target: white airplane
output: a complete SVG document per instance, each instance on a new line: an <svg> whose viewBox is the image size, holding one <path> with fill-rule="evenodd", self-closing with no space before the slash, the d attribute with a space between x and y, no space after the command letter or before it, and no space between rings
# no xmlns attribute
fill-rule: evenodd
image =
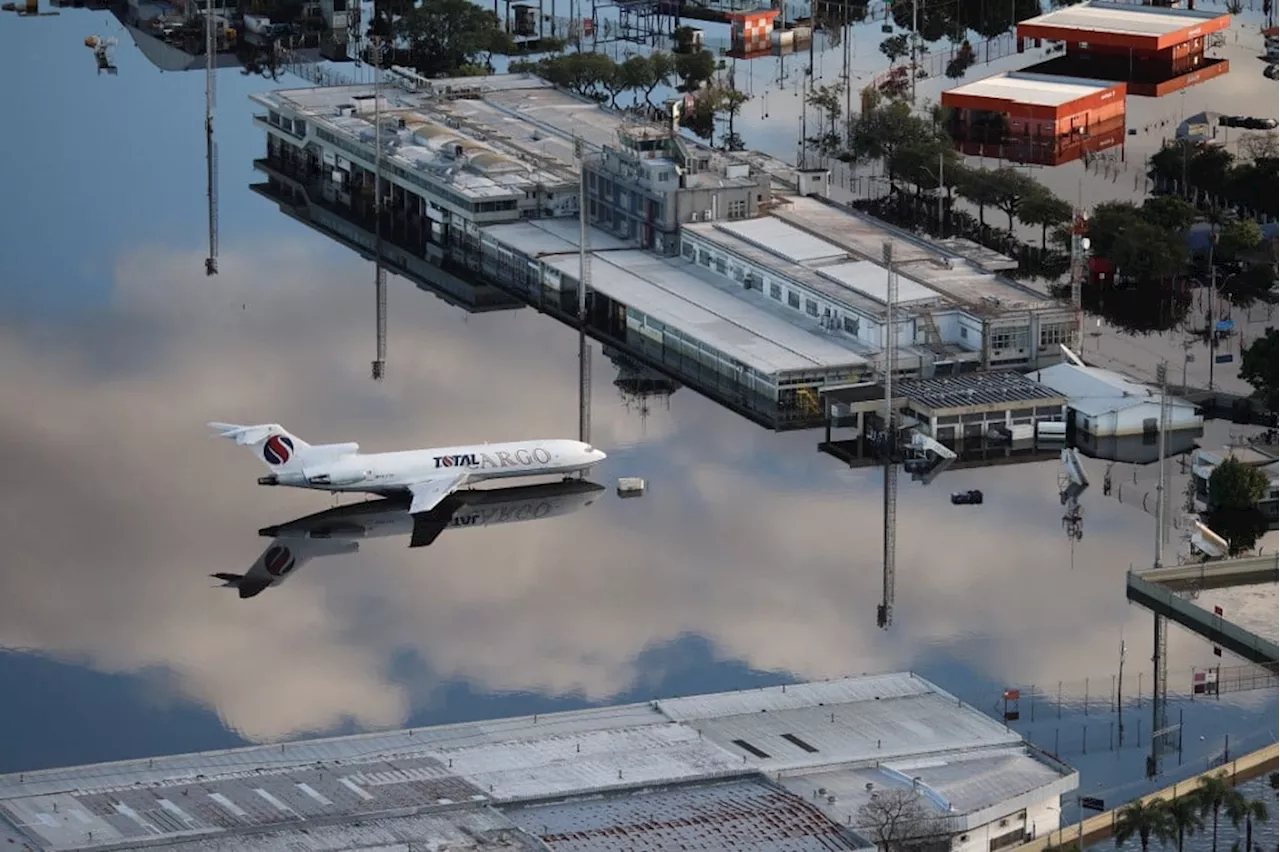
<svg viewBox="0 0 1280 852"><path fill-rule="evenodd" d="M210 576L223 581L223 586L237 589L241 598L250 598L294 575L301 565L312 558L357 553L360 540L410 534L410 548L431 545L444 530L465 529L536 520L566 515L591 505L605 488L597 484L579 479L561 482L487 490L469 490L456 493L430 512L411 516L406 510L408 501L402 497L390 497L341 506L259 530L259 534L274 538L246 574L216 573Z"/></svg>
<svg viewBox="0 0 1280 852"><path fill-rule="evenodd" d="M435 448L394 452L362 454L357 443L311 445L276 424L241 425L212 422L207 425L222 436L250 449L271 471L271 475L259 478L259 485L277 485L337 492L362 492L386 496L410 495L409 514L426 513L463 485L492 479L573 473L587 470L607 458L606 454L582 442L556 439Z"/></svg>

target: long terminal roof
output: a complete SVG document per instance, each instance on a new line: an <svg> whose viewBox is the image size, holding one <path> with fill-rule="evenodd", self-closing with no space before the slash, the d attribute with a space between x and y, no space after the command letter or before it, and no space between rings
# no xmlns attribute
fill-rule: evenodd
<svg viewBox="0 0 1280 852"><path fill-rule="evenodd" d="M1027 748L1017 733L912 674L888 674L594 709L75 767L0 776L0 837L43 851L157 847L184 852L331 852L415 841L427 848L577 849L563 837L577 831L595 831L599 849L657 849L704 845L726 830L739 833L742 848L795 852L826 848L851 848L844 830L857 800L812 801L807 791L793 796L766 779L781 773L793 790L820 771L828 788L864 787L868 771L880 787L911 786L910 776L919 776L929 795L952 803L955 817L1004 801L1009 813L1075 788L1079 778L1071 769ZM784 820L797 829L791 846L764 843L770 821ZM661 820L669 823L662 832L637 829ZM826 847L804 838L825 838Z"/></svg>

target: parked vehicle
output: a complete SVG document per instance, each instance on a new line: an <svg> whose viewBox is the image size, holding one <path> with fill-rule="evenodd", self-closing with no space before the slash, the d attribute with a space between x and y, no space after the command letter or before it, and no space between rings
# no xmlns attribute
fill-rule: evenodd
<svg viewBox="0 0 1280 852"><path fill-rule="evenodd" d="M956 505L978 505L983 503L983 491L974 489L960 492L953 492L951 495L951 502Z"/></svg>

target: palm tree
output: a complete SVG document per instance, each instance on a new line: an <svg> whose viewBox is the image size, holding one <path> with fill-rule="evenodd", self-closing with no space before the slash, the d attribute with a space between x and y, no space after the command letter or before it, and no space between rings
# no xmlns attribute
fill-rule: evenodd
<svg viewBox="0 0 1280 852"><path fill-rule="evenodd" d="M1196 796L1192 794L1173 799L1167 806L1167 813L1172 831L1175 837L1177 852L1183 852L1184 841L1187 836L1193 835L1204 828L1204 822Z"/></svg>
<svg viewBox="0 0 1280 852"><path fill-rule="evenodd" d="M1171 838L1171 828L1165 799L1156 798L1145 802L1139 799L1128 804L1120 811L1114 838L1117 846L1121 846L1135 834L1140 838L1142 852L1148 852L1150 842L1153 836L1163 845Z"/></svg>
<svg viewBox="0 0 1280 852"><path fill-rule="evenodd" d="M1227 798L1233 790L1225 772L1210 776L1203 776L1200 780L1199 787L1194 794L1197 798L1201 815L1206 816L1212 813L1212 852L1217 852L1219 818L1220 812Z"/></svg>
<svg viewBox="0 0 1280 852"><path fill-rule="evenodd" d="M1250 799L1242 793L1233 789L1224 801L1224 809L1227 817L1237 829L1243 820L1246 829L1245 848L1246 852L1253 852L1252 835L1253 821L1264 822L1268 819L1268 813L1266 805L1262 801Z"/></svg>

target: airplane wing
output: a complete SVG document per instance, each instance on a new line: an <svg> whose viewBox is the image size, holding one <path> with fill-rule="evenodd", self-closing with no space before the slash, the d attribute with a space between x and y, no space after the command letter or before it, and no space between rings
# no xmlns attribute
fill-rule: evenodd
<svg viewBox="0 0 1280 852"><path fill-rule="evenodd" d="M464 472L459 474L431 477L419 481L408 486L412 496L412 500L409 510L409 514L416 515L430 511L467 481L469 474Z"/></svg>

